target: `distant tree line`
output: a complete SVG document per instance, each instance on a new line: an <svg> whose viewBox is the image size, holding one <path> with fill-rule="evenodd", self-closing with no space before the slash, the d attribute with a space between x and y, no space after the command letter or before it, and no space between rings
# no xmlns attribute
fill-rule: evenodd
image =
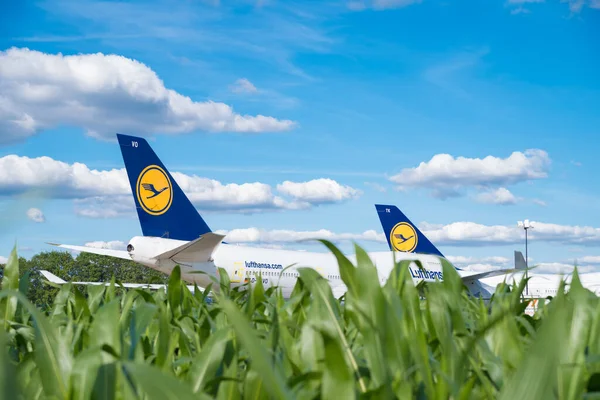
<svg viewBox="0 0 600 400"><path fill-rule="evenodd" d="M75 258L70 252L62 251L50 251L36 254L29 260L19 257L19 272L20 278L29 273L28 298L35 304L44 308L52 303L58 289L44 283L45 278L41 275L40 270L46 270L67 281L110 282L113 277L119 282L140 283L168 283L168 276L132 261L87 253L80 253ZM0 268L0 280L3 276L4 268ZM79 290L85 292L86 288L80 285Z"/></svg>

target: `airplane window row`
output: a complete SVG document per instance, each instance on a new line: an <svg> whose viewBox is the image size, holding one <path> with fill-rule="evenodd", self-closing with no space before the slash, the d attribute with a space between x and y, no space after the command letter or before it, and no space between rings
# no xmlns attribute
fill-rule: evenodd
<svg viewBox="0 0 600 400"><path fill-rule="evenodd" d="M284 273L282 274L278 271L246 271L246 276L256 275L257 277L260 273L263 276L277 276L277 277L281 275L284 277L296 277L300 275L297 273Z"/></svg>
<svg viewBox="0 0 600 400"><path fill-rule="evenodd" d="M281 275L284 277L297 277L300 275L296 272L285 272L282 274L278 271L262 271L262 276L277 276L277 277ZM247 276L255 275L257 276L259 275L259 271L246 271L245 274ZM327 278L330 279L340 279L342 278L338 275L328 275Z"/></svg>

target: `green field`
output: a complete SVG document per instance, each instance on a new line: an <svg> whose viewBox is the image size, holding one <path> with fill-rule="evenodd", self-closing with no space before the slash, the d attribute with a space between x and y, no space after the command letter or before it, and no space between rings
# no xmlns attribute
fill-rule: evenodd
<svg viewBox="0 0 600 400"><path fill-rule="evenodd" d="M125 290L115 286L80 289L64 284L44 310L27 300L29 274L19 279L19 261L14 251L5 267L0 298L2 358L0 364L0 396L4 399L306 399L411 399L567 399L600 398L600 302L595 295L582 287L576 271L567 294L563 289L532 317L523 313L526 305L521 296L525 282L509 287L501 284L489 304L468 297L460 277L450 265L444 264L444 282L416 287L407 272L407 261L397 264L384 287L380 286L375 269L365 252L356 246L358 265L353 265L331 243L323 242L338 258L341 276L349 289L344 299L335 299L326 281L314 269L300 269L300 278L290 300L284 300L274 288L264 289L259 282L252 290L231 290L225 274L214 285L219 292L190 293L180 279L178 267L169 278L167 291Z"/></svg>

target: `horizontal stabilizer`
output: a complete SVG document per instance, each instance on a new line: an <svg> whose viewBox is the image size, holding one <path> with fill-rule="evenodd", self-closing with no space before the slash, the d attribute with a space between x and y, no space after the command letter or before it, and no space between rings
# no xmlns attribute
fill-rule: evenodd
<svg viewBox="0 0 600 400"><path fill-rule="evenodd" d="M67 282L57 276L53 274L48 271L44 270L40 270L40 273L49 281L56 284L63 284L67 283Z"/></svg>
<svg viewBox="0 0 600 400"><path fill-rule="evenodd" d="M105 286L109 286L112 284L109 282L68 282L46 270L40 270L40 272L46 279L52 283L60 285L70 283L76 285L84 285ZM121 286L127 288L136 288L156 290L163 288L166 290L168 285L162 284L154 284L132 283L120 283L115 286ZM187 287L192 293L195 290L193 285L187 285ZM199 288L200 291L203 291L203 288Z"/></svg>
<svg viewBox="0 0 600 400"><path fill-rule="evenodd" d="M128 260L132 260L128 252L123 250L105 249L92 247L82 246L68 245L52 243L47 243L47 244L58 247L74 251L91 253L95 254L109 256Z"/></svg>
<svg viewBox="0 0 600 400"><path fill-rule="evenodd" d="M200 237L183 245L156 256L158 260L170 259L178 263L182 263L209 262L214 251L221 243L225 236L211 232L204 234Z"/></svg>

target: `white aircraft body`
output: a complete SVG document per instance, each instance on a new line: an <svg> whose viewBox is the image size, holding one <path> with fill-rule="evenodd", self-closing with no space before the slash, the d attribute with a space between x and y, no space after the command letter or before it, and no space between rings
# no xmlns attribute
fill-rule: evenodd
<svg viewBox="0 0 600 400"><path fill-rule="evenodd" d="M523 293L524 298L541 298L554 297L557 293L561 281L565 281L567 291L570 286L572 274L539 274L530 272L528 276L529 280ZM600 296L600 273L581 273L579 276L583 287ZM491 278L485 279L485 283L491 286L496 286L504 281L509 284L514 282L519 283L521 279L525 278L524 273L520 272L504 279Z"/></svg>
<svg viewBox="0 0 600 400"><path fill-rule="evenodd" d="M117 134L126 169L131 186L143 234L130 240L126 251L61 244L52 244L62 248L131 260L169 275L176 265L180 265L183 280L203 288L212 282L209 276L218 276L218 268L223 268L229 276L233 287L243 285L248 281L251 285L261 278L265 287L276 286L281 289L284 296L289 296L298 278L297 268L306 267L313 268L328 280L334 294L337 298L346 292L346 287L340 277L337 261L332 253L269 249L228 244L222 241L226 236L213 233L146 141L142 138ZM394 254L397 261L402 259L419 260L423 265L423 270L411 263L410 272L414 282L443 280L441 260L443 256L406 216L395 206L376 205L391 249L395 254L390 251L368 253L377 268L381 284L385 282L394 265ZM516 265L516 269L506 269L480 273L457 270L473 296L489 298L494 288L481 282L482 278L515 272L523 266ZM44 276L52 282L61 284L66 282L47 271L43 271ZM165 286L125 283L125 287L143 287L156 288ZM78 284L110 284L97 282L72 282ZM356 257L348 255L349 259L354 262Z"/></svg>

